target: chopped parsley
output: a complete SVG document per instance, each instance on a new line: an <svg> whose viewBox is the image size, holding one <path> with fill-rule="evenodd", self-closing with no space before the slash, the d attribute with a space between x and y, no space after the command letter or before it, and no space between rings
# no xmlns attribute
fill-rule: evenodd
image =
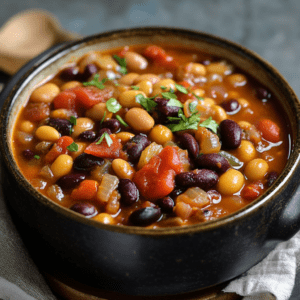
<svg viewBox="0 0 300 300"><path fill-rule="evenodd" d="M137 86L132 86L130 87L134 90L139 90L139 87Z"/></svg>
<svg viewBox="0 0 300 300"><path fill-rule="evenodd" d="M36 159L40 159L40 156L38 155L34 155L35 160Z"/></svg>
<svg viewBox="0 0 300 300"><path fill-rule="evenodd" d="M212 117L210 117L198 125L201 127L204 127L210 129L215 133L217 133L217 129L219 125L218 124L215 120L212 119Z"/></svg>
<svg viewBox="0 0 300 300"><path fill-rule="evenodd" d="M68 146L67 147L68 150L72 152L74 152L78 151L78 144L77 144L74 142Z"/></svg>
<svg viewBox="0 0 300 300"><path fill-rule="evenodd" d="M107 132L105 132L101 135L100 139L95 143L98 145L102 142L105 137L106 142L109 148L111 146L113 142L111 138Z"/></svg>
<svg viewBox="0 0 300 300"><path fill-rule="evenodd" d="M182 110L180 109L178 113L178 117L169 117L167 118L171 121L178 121L178 123L176 124L169 124L167 127L173 132L191 129L195 129L196 130L198 129L198 125L200 121L200 116L198 112L196 111L189 117L187 118L184 114Z"/></svg>
<svg viewBox="0 0 300 300"><path fill-rule="evenodd" d="M77 123L77 120L75 116L71 116L69 121L72 125L72 127L70 129L70 136L72 134L73 130L73 125L74 127Z"/></svg>
<svg viewBox="0 0 300 300"><path fill-rule="evenodd" d="M100 126L102 124L106 116L106 112L105 110L103 117L100 122Z"/></svg>
<svg viewBox="0 0 300 300"><path fill-rule="evenodd" d="M185 94L188 94L188 92L186 88L181 85L175 83L175 88L176 86L177 90Z"/></svg>
<svg viewBox="0 0 300 300"><path fill-rule="evenodd" d="M202 97L197 96L194 92L191 93L200 101L204 100L204 98Z"/></svg>
<svg viewBox="0 0 300 300"><path fill-rule="evenodd" d="M192 114L196 109L197 105L197 103L198 102L194 101L190 103L189 104L189 109Z"/></svg>
<svg viewBox="0 0 300 300"><path fill-rule="evenodd" d="M154 101L154 97L149 98L145 97L141 94L137 94L135 98L137 103L141 104L142 107L149 112L153 110L152 109L158 104Z"/></svg>
<svg viewBox="0 0 300 300"><path fill-rule="evenodd" d="M121 116L117 115L116 114L116 118L123 126L128 127L128 124L123 120Z"/></svg>
<svg viewBox="0 0 300 300"><path fill-rule="evenodd" d="M104 83L107 81L107 78L105 78L100 81L99 80L100 75L98 74L96 74L92 80L88 82L84 82L83 85L86 86L94 86L100 89L104 89L105 87Z"/></svg>
<svg viewBox="0 0 300 300"><path fill-rule="evenodd" d="M177 99L177 96L172 92L164 92L162 93L161 93L164 98L167 99Z"/></svg>
<svg viewBox="0 0 300 300"><path fill-rule="evenodd" d="M110 98L106 103L107 110L113 113L115 113L119 111L122 107L120 103L114 98Z"/></svg>
<svg viewBox="0 0 300 300"><path fill-rule="evenodd" d="M179 100L173 98L169 100L167 104L167 106L172 106L181 107L182 109L183 105Z"/></svg>
<svg viewBox="0 0 300 300"><path fill-rule="evenodd" d="M166 90L168 88L165 86L160 86L161 89Z"/></svg>
<svg viewBox="0 0 300 300"><path fill-rule="evenodd" d="M113 56L116 61L117 61L121 68L120 68L119 72L124 75L127 74L127 67L125 59L126 58L122 58L117 55L115 55Z"/></svg>

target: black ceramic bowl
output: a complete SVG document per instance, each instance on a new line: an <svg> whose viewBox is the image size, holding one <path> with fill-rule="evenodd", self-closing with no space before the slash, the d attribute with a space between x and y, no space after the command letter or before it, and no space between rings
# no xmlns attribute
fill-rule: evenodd
<svg viewBox="0 0 300 300"><path fill-rule="evenodd" d="M51 51L30 63L17 74L7 86L1 97L5 101L1 115L1 138L0 143L3 162L2 188L25 242L39 266L49 274L59 274L98 288L133 295L153 295L176 294L197 290L229 280L241 274L261 260L281 241L289 239L300 227L300 206L298 202L298 179L300 175L299 160L299 137L300 111L299 102L289 85L273 67L252 52L234 43L204 33L177 29L159 28L142 28L112 32L95 35ZM174 45L193 46L214 56L220 56L237 66L265 86L280 100L283 112L288 116L291 133L291 153L286 167L275 183L263 196L239 211L221 219L188 227L160 229L154 230L134 227L106 225L83 217L54 203L35 190L21 174L12 155L11 146L12 129L19 109L23 106L34 87L53 73L73 56L77 57L90 50L120 47L125 45L157 43L162 41Z"/></svg>

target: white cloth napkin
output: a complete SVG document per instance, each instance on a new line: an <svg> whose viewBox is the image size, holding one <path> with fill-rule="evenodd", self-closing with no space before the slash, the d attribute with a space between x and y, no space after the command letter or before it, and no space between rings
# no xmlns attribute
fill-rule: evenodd
<svg viewBox="0 0 300 300"><path fill-rule="evenodd" d="M50 289L29 255L9 215L1 190L0 195L0 299L7 300L56 300ZM286 242L279 244L265 259L239 278L231 282L224 290L226 292L235 292L240 295L245 296L243 300L271 300L275 299L271 294L275 295L277 300L288 300L292 292L295 280L297 267L297 263L300 264L300 231L293 238Z"/></svg>
<svg viewBox="0 0 300 300"><path fill-rule="evenodd" d="M288 300L291 295L294 286L297 270L300 264L300 231L294 237L287 241L279 244L266 258L248 271L239 278L231 282L224 290L224 292L234 292L240 295L245 296L244 300L274 299L273 294L277 300Z"/></svg>

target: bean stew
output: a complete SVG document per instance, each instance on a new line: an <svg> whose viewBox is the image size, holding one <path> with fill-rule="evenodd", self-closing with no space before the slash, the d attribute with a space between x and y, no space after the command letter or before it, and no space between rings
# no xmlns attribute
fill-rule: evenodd
<svg viewBox="0 0 300 300"><path fill-rule="evenodd" d="M21 172L38 191L55 202L86 217L106 224L142 226L153 228L191 225L223 217L242 208L259 197L274 183L286 164L290 149L290 135L288 123L274 96L265 88L231 62L188 48L181 49L171 45L139 45L104 51L91 51L64 66L32 91L27 103L20 112L13 133L13 152Z"/></svg>

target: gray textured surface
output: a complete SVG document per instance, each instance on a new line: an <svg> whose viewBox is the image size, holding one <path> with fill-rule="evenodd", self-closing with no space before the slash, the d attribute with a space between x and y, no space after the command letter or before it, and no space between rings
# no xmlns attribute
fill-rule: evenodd
<svg viewBox="0 0 300 300"><path fill-rule="evenodd" d="M154 0L148 1L120 0L114 1L100 0L53 0L49 1L37 0L0 0L0 27L16 13L26 9L39 8L47 10L53 13L66 29L86 35L114 29L152 25L160 25L186 28L198 30L224 37L239 43L256 52L278 69L290 84L298 96L300 96L300 87L299 83L300 73L300 0L205 0L201 1L197 0L168 0L162 1ZM300 276L298 276L297 283L291 300L300 300Z"/></svg>

